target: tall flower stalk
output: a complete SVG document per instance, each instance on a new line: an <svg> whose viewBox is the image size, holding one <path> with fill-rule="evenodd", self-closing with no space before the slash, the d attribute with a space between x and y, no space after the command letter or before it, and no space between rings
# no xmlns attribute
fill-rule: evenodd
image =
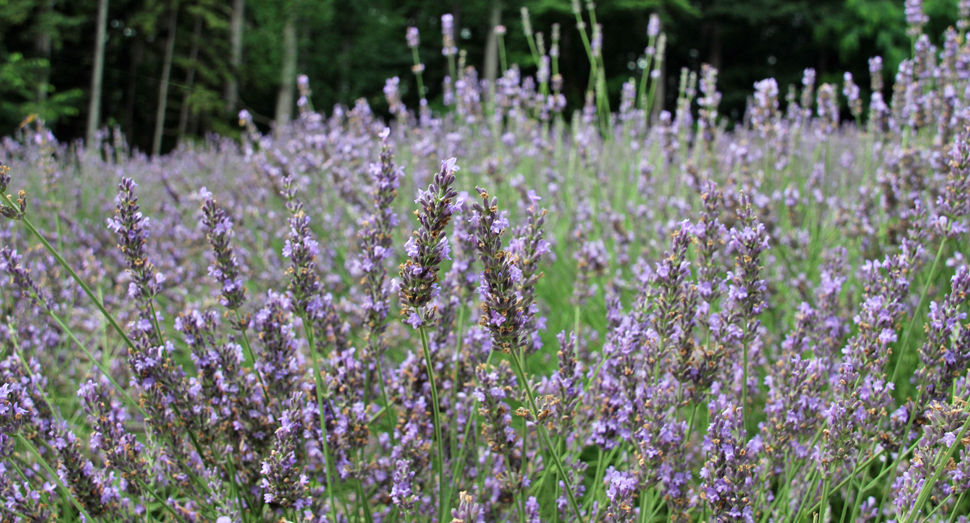
<svg viewBox="0 0 970 523"><path fill-rule="evenodd" d="M522 388L527 401L528 418L537 428L544 446L551 456L564 485L569 505L580 522L584 520L557 447L551 442L544 420L549 413L538 408L535 395L525 373L520 349L525 318L516 293L518 284L523 276L512 255L502 249L502 236L509 224L504 212L499 212L496 199L490 197L487 191L476 187L482 202L473 204L473 219L476 225L479 255L483 265L482 283L479 291L482 302L482 316L480 322L491 334L493 348L508 355L519 384Z"/></svg>
<svg viewBox="0 0 970 523"><path fill-rule="evenodd" d="M388 141L390 129L386 128L380 133L381 141L380 163L371 165L371 171L373 206L371 214L359 222L358 245L361 251L359 259L355 261L351 271L359 276L365 295L363 306L365 317L365 329L364 338L368 345L369 355L374 360L378 373L378 382L386 411L385 416L390 434L393 435L392 421L385 383L385 374L382 367L383 356L387 346L384 336L386 330L390 299L386 262L392 253L393 233L399 219L392 206L404 174L402 168L394 164L394 152Z"/></svg>
<svg viewBox="0 0 970 523"><path fill-rule="evenodd" d="M461 202L457 200L458 194L452 187L455 181L455 173L459 170L454 157L443 162L440 169L426 191L422 191L415 202L420 208L416 211L419 226L405 246L409 258L400 268L401 283L399 293L404 321L418 330L431 393L437 457L436 465L439 487L438 512L443 522L450 500L444 480L445 463L444 442L434 363L431 353L427 328L435 322L435 309L428 306L439 293L438 275L442 261L449 256L449 244L445 229L453 215L460 210Z"/></svg>
<svg viewBox="0 0 970 523"><path fill-rule="evenodd" d="M319 253L318 243L312 237L309 227L310 219L301 209L295 211L290 217L290 233L283 250L283 254L291 259L291 266L288 271L290 275L290 281L288 289L295 310L303 323L310 349L310 358L312 363L319 422L321 431L321 442L324 452L324 466L327 483L326 488L330 501L330 513L334 523L337 523L333 466L327 425L324 390L325 384L319 368L318 357L318 350L315 333L315 321L323 312L319 281L316 271L316 257ZM297 203L294 208L302 207Z"/></svg>

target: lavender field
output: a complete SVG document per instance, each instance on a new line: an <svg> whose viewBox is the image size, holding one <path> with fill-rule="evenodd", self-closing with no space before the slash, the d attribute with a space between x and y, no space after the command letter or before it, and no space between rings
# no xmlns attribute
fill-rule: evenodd
<svg viewBox="0 0 970 523"><path fill-rule="evenodd" d="M970 46L966 20L947 31L939 49L923 33L919 11L911 14L914 51L895 71L883 71L881 58L869 60L870 78L817 82L813 69L785 95L773 78L757 82L743 120L731 128L718 114L717 70L683 71L676 108L661 112L654 97L665 37L654 28L644 77L629 80L618 109L611 112L596 72L599 37L594 29L587 48L595 67L585 109L566 112L557 65L559 27L534 45L539 70L527 75L514 64L492 85L482 81L446 36L445 112L404 105L397 89L402 83L423 80L415 50L415 78L387 80L391 121L375 116L365 101L352 107L313 108L311 87L303 78L298 120L261 132L244 111L242 142L214 136L153 158L129 148L120 132L102 131L99 144L61 143L39 121L30 120L0 144L0 521L256 522L965 522L970 511ZM871 82L872 100L861 100L857 82Z"/></svg>

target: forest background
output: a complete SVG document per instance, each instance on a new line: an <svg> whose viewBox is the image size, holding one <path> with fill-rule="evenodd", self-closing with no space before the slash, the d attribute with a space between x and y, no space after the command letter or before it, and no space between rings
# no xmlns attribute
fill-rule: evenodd
<svg viewBox="0 0 970 523"><path fill-rule="evenodd" d="M582 106L589 79L589 63L569 0L0 0L0 136L14 133L26 116L38 114L61 140L92 138L97 128L120 128L131 146L152 153L166 152L182 141L203 138L208 132L238 136L238 110L248 109L257 124L266 128L296 112L296 75L308 75L316 109L329 113L334 104L352 105L363 97L377 114L389 114L383 91L385 80L398 75L403 102L413 110L420 100L411 70L413 56L404 36L409 25L418 27L426 97L432 108L443 109L442 82L449 69L442 51L441 15L453 13L456 44L484 80L501 75L494 26L505 25L504 45L509 62L521 65L523 75L534 75L537 67L523 30L522 7L529 9L533 31L543 33L548 44L553 23L562 25L560 68L569 112ZM623 82L642 75L650 13L658 13L667 42L660 99L669 110L674 104L681 67L696 70L705 62L720 70L721 114L731 122L740 119L754 81L774 76L781 88L799 82L804 68L815 67L820 81L839 84L846 70L859 79L868 78L867 58L880 55L890 72L911 52L911 39L907 36L903 0L600 0L595 4L596 21L603 27L603 62L611 107L616 108ZM939 35L958 18L956 0L926 0L923 7L930 19L926 34ZM99 66L104 71L100 85L94 79Z"/></svg>

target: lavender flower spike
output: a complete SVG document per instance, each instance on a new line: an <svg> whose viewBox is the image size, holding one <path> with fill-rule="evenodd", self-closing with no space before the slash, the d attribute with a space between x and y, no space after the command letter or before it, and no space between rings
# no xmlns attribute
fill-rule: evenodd
<svg viewBox="0 0 970 523"><path fill-rule="evenodd" d="M260 484L264 492L264 499L266 503L286 508L293 507L297 509L309 508L310 500L307 496L308 482L307 476L299 473L302 469L297 466L296 449L300 446L298 440L301 430L299 417L294 417L289 410L283 412L280 420L281 426L277 429L274 447L268 459L262 463L261 473L263 477ZM331 489L331 484L326 487Z"/></svg>
<svg viewBox="0 0 970 523"><path fill-rule="evenodd" d="M745 445L746 433L743 427L742 409L728 402L724 395L720 395L716 400L711 401L709 408L711 423L703 447L707 455L707 462L699 474L703 480L703 497L708 501L714 514L714 521L721 523L736 522L753 523L756 491L757 455L761 439L755 438Z"/></svg>
<svg viewBox="0 0 970 523"><path fill-rule="evenodd" d="M200 195L203 199L202 211L203 217L201 222L205 229L207 239L214 252L215 259L209 268L209 274L215 278L221 285L222 296L220 303L230 311L237 311L245 301L246 290L239 272L239 265L230 243L234 235L232 220L223 208L217 206L209 191L204 186L200 191ZM233 326L241 329L248 325L248 317L238 325Z"/></svg>
<svg viewBox="0 0 970 523"><path fill-rule="evenodd" d="M404 511L408 511L413 509L416 498L413 488L414 471L410 470L410 461L401 459L397 460L393 480L393 485L390 495L393 503Z"/></svg>
<svg viewBox="0 0 970 523"><path fill-rule="evenodd" d="M149 218L142 215L134 189L137 185L131 178L123 178L119 185L119 193L116 199L116 216L107 220L108 227L118 235L119 242L118 246L124 255L133 281L129 289L129 295L135 298L144 305L151 301L161 288L161 283L164 279L161 274L155 275L154 267L146 255L145 244L150 234L148 228Z"/></svg>
<svg viewBox="0 0 970 523"><path fill-rule="evenodd" d="M384 348L381 338L386 328L389 300L386 261L392 253L392 233L399 220L392 206L403 175L403 168L394 165L393 150L387 142L390 130L386 128L381 132L382 148L380 156L380 164L371 164L371 173L374 187L372 191L373 201L372 214L359 222L358 243L361 252L360 259L355 261L354 274L359 276L366 298L363 305L366 315L368 329L364 335L373 351L382 352Z"/></svg>
<svg viewBox="0 0 970 523"><path fill-rule="evenodd" d="M516 291L516 286L522 278L522 273L510 254L502 250L501 237L508 226L508 220L504 212L498 213L497 200L493 198L489 202L489 195L484 189L476 188L482 200L481 204L476 203L473 207L474 215L472 219L477 221L478 251L484 268L481 286L479 290L482 300L482 315L480 323L491 332L494 346L498 350L508 353L519 346L524 317Z"/></svg>
<svg viewBox="0 0 970 523"><path fill-rule="evenodd" d="M415 230L405 246L409 259L399 267L402 279L399 294L402 305L402 314L415 329L424 321L420 315L421 308L430 303L438 291L438 274L441 262L448 257L449 251L447 236L443 233L453 214L460 209L461 202L456 200L458 193L452 188L458 168L455 157L443 162L440 169L426 191L421 192L415 202L420 205L420 210L415 211L420 227Z"/></svg>

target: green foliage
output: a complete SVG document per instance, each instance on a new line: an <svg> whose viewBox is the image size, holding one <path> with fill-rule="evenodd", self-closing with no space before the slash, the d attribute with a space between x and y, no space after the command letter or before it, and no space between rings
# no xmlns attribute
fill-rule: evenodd
<svg viewBox="0 0 970 523"><path fill-rule="evenodd" d="M7 56L0 64L0 118L12 120L22 119L28 115L35 114L45 121L52 124L65 117L79 115L79 107L84 103L84 92L77 88L62 92L56 92L53 85L42 83L42 79L46 77L50 67L47 60L37 58L29 59L18 53L14 53ZM46 98L38 100L37 91L39 87L46 90Z"/></svg>
<svg viewBox="0 0 970 523"><path fill-rule="evenodd" d="M561 25L559 69L564 79L563 91L572 110L581 107L590 76L589 63L569 0L362 0L351 2L328 0L248 0L245 5L242 66L237 71L231 66L230 25L232 2L223 0L110 0L102 121L120 123L132 142L143 149L150 143L164 46L167 14L174 7L179 13L170 103L174 109L187 97L196 133L236 131L236 115L224 113L226 84L234 77L239 85L238 109L248 109L260 126L271 123L279 89L282 60L282 30L287 17L297 17L298 72L309 76L315 106L326 110L338 103L350 105L362 97L380 114L388 110L382 90L385 80L398 75L404 103L414 109L419 101L404 32L415 25L421 33L420 53L428 100L433 108L442 110L442 83L449 66L441 51L440 16L454 13L457 45L483 78L492 9L500 4L508 61L520 64L525 75L534 75L537 65L522 29L519 9L529 8L534 32L543 32L548 49L552 23ZM648 43L646 28L650 13L659 13L667 40L663 101L666 110L673 109L676 79L682 66L697 71L704 62L721 66L722 116L739 119L753 81L774 76L782 87L799 81L803 68L814 67L822 80L836 80L849 69L866 92L866 58L882 55L888 79L911 51L901 0L601 0L595 3L596 22L604 26L603 61L609 105L616 108L622 83L630 77L641 78L639 62ZM82 135L93 60L95 0L50 3L42 0L0 0L0 52L4 77L0 133L11 132L29 111L43 113L59 137ZM926 34L938 35L957 18L953 0L925 0L925 10L931 19ZM193 26L200 18L204 26L196 60L191 60ZM588 39L591 20L585 0L580 1ZM190 68L196 73L192 87L183 84ZM170 131L164 148L175 146ZM173 127L173 113L168 114L166 129Z"/></svg>

